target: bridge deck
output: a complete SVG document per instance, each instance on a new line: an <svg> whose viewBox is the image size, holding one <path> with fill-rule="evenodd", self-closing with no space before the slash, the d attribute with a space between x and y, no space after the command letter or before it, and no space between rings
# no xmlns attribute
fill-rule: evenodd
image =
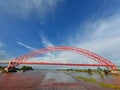
<svg viewBox="0 0 120 90"><path fill-rule="evenodd" d="M36 64L36 65L63 65L63 66L111 66L106 64L72 64L72 63L53 63L53 62L19 62L18 64ZM112 66L112 65L111 65Z"/></svg>

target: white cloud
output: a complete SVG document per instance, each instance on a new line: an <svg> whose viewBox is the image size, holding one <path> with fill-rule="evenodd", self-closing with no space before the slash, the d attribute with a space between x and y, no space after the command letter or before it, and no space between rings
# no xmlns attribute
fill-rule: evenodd
<svg viewBox="0 0 120 90"><path fill-rule="evenodd" d="M50 47L55 46L51 43L53 42L51 42L47 39L43 33L39 33L39 34L41 38L42 45L45 47ZM53 58L55 56L53 54L49 52L50 53L47 53L48 56Z"/></svg>
<svg viewBox="0 0 120 90"><path fill-rule="evenodd" d="M104 19L98 20L91 23L87 23L90 24L86 27L86 31L89 32L89 35L83 35L88 38L86 40L81 42L82 41L79 41L79 38L81 37L77 37L77 41L78 41L80 42L78 42L74 44L75 46L84 48L97 53L98 54L99 54L105 57L106 58L107 58L116 63L120 63L119 58L120 60L120 54L119 56L120 51L119 46L120 48L120 14L115 14L115 15L108 17Z"/></svg>
<svg viewBox="0 0 120 90"><path fill-rule="evenodd" d="M39 34L41 38L42 43L44 47L49 47L54 46L46 37L45 39L45 35L40 33Z"/></svg>
<svg viewBox="0 0 120 90"><path fill-rule="evenodd" d="M65 0L0 0L0 7L5 11L12 16L19 18L25 19L29 17L33 12L35 14L33 15L38 15L38 18L39 16L41 20L45 19L45 18L55 11L56 7L57 4L64 1Z"/></svg>
<svg viewBox="0 0 120 90"><path fill-rule="evenodd" d="M4 50L0 50L0 53L5 53L5 51Z"/></svg>
<svg viewBox="0 0 120 90"><path fill-rule="evenodd" d="M32 47L25 44L21 42L16 41L18 42L16 43L30 50L34 50L36 49Z"/></svg>
<svg viewBox="0 0 120 90"><path fill-rule="evenodd" d="M9 63L9 61L3 60L0 59L0 63Z"/></svg>
<svg viewBox="0 0 120 90"><path fill-rule="evenodd" d="M83 25L86 32L84 36L86 39L83 41L81 41L80 37L82 36L78 35L78 31L77 34L76 32L77 38L73 38L75 39L73 40L78 42L74 42L69 44L70 46L74 46L82 48L84 48L91 51L96 53L110 60L115 63L120 64L120 60L119 62L120 56L120 48L119 50L120 44L120 16L119 14L115 14L115 15L105 18L100 20L100 19L90 23L88 21L88 25ZM57 60L55 61L68 62L80 62L76 60L75 61L75 56L76 54L66 52L62 52L58 54L57 55L57 56L51 59ZM50 57L47 57L46 60L48 59L49 61ZM49 46L49 44L45 44L45 46ZM43 40L44 42L44 39ZM65 59L62 59L63 58Z"/></svg>
<svg viewBox="0 0 120 90"><path fill-rule="evenodd" d="M4 60L2 61L7 60L9 60L11 58L10 55L7 54L5 50L1 49L0 50L0 60Z"/></svg>
<svg viewBox="0 0 120 90"><path fill-rule="evenodd" d="M44 53L46 54L39 56L41 57L36 57L32 59L29 59L33 61L47 62L56 62L69 63L73 63L71 62L75 63L76 61L72 59L75 59L76 54L69 52L60 51L58 52L52 52ZM49 42L51 41L47 39L49 38L46 38L44 34L42 32L38 34L40 35L42 44L45 48L50 47L54 47L55 45L51 42Z"/></svg>

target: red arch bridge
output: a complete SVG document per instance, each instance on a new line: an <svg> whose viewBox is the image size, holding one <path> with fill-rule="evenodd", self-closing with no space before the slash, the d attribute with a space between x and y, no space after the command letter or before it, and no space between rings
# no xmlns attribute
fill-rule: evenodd
<svg viewBox="0 0 120 90"><path fill-rule="evenodd" d="M109 60L100 56L101 55L98 55L90 51L86 50L82 48L73 47L69 46L56 46L54 47L49 47L42 49L35 50L22 56L20 56L11 60L9 63L8 67L7 68L8 70L12 68L14 68L19 65L22 64L33 64L48 65L56 65L71 66L102 66L107 67L111 70L117 70L116 65ZM36 61L38 62L29 61L30 59L36 57L36 56L51 52L55 52L56 51L66 51L76 53L84 56L91 59L92 60L98 63L64 63L58 62L60 63L56 62L50 62L46 61L46 62L44 61L40 62Z"/></svg>

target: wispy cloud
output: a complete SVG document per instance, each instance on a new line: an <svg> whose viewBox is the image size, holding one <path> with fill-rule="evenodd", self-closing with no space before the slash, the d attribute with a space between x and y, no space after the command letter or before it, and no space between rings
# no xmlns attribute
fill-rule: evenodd
<svg viewBox="0 0 120 90"><path fill-rule="evenodd" d="M76 32L76 39L74 36L74 42L69 44L69 46L74 46L82 48L84 48L91 51L96 53L104 57L109 59L110 60L115 63L120 63L119 59L120 57L119 52L120 54L119 46L120 48L120 14L115 14L115 15L107 17L108 18L98 19L95 21L94 21L82 26L85 26L84 29L86 31L83 36L85 37L84 41L79 39L81 38L81 35L79 35L79 32ZM64 62L75 63L80 62L75 59L76 55L77 54L65 52L61 52L57 54L56 53L56 57L53 53L48 53L48 55L43 57L35 58L33 59L36 60L47 61L60 62ZM45 38L44 34L40 34L41 40L43 44L44 47L53 46L55 46L46 38ZM73 38L72 39L73 41ZM85 59L86 61L86 58Z"/></svg>
<svg viewBox="0 0 120 90"><path fill-rule="evenodd" d="M30 50L34 50L36 49L32 47L25 44L21 42L16 41L18 42L16 43Z"/></svg>
<svg viewBox="0 0 120 90"><path fill-rule="evenodd" d="M34 61L49 62L57 62L61 63L59 62L64 63L80 63L80 62L79 58L75 58L78 57L78 54L71 52L65 51L67 52L63 51L58 51L60 52L49 52L42 56L33 58L33 59L30 60ZM47 39L44 34L42 32L40 33L39 34L41 38L41 41L44 47L51 47L55 46L52 42L51 43L49 39L48 41L48 37Z"/></svg>
<svg viewBox="0 0 120 90"><path fill-rule="evenodd" d="M120 57L119 52L120 54L119 46L120 48L120 14L116 13L118 14L116 14L112 16L106 17L108 18L99 19L95 21L90 23L88 21L88 26L86 25L88 27L85 27L86 31L86 33L89 32L89 36L88 34L85 34L84 37L86 37L86 40L82 41L79 41L80 36L75 39L79 42L72 44L73 45L79 47L80 47L90 50L99 54L111 60L116 63L120 63L119 59Z"/></svg>
<svg viewBox="0 0 120 90"><path fill-rule="evenodd" d="M0 60L1 60L5 61L3 60L9 60L11 57L7 54L5 50L0 50Z"/></svg>
<svg viewBox="0 0 120 90"><path fill-rule="evenodd" d="M50 13L54 13L54 12L56 8L57 4L62 2L66 0L1 0L0 3L0 5L1 9L2 9L12 16L17 17L15 18L25 19L30 17L33 12L35 16L36 15L42 20L43 20L48 16L48 12L50 16Z"/></svg>
<svg viewBox="0 0 120 90"><path fill-rule="evenodd" d="M49 40L45 37L44 33L40 32L39 33L41 40L43 46L46 47L50 47L54 46L52 42L49 41L51 40ZM53 58L55 57L53 53L48 52L46 55L48 56L46 57Z"/></svg>
<svg viewBox="0 0 120 90"><path fill-rule="evenodd" d="M80 32L76 32L76 37L70 39L75 40L69 43L70 46L74 46L82 48L84 48L91 51L96 53L106 58L107 58L113 62L117 64L119 63L120 65L120 60L119 62L120 57L119 52L120 54L120 49L119 51L120 45L120 14L116 13L118 14L115 14L106 18L98 19L96 21L85 23L87 25L84 25L81 27L85 26L84 28L85 32L83 36L86 39L82 40L79 38L82 38L80 34L78 33ZM59 61L64 62L76 62L78 61L73 59L75 59L75 54L66 52L60 52L60 53L56 55L56 57L51 58L55 63L55 60L59 62ZM47 43L47 45L46 44L46 42L44 45L49 47L49 43ZM48 59L49 61L50 57L46 57L45 59L47 60ZM43 39L45 38L43 38L42 43L43 41L47 42L47 41ZM78 29L81 30L81 29L82 28Z"/></svg>
<svg viewBox="0 0 120 90"><path fill-rule="evenodd" d="M46 47L55 46L51 43L53 42L49 42L51 41L47 39L43 33L39 33L39 35L40 35L43 46Z"/></svg>

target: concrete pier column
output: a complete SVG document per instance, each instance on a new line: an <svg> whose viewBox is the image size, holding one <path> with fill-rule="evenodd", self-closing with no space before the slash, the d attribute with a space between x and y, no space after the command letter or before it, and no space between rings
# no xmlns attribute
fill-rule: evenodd
<svg viewBox="0 0 120 90"><path fill-rule="evenodd" d="M6 70L4 71L9 72L17 72L16 68L14 67L8 67L4 69Z"/></svg>

